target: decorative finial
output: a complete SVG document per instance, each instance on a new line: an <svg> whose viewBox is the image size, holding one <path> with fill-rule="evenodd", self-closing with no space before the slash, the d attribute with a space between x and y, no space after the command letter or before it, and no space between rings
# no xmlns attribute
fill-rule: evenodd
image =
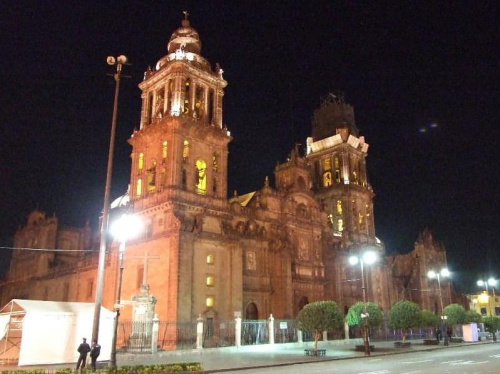
<svg viewBox="0 0 500 374"><path fill-rule="evenodd" d="M265 187L269 187L269 178L267 175L265 178L265 182L264 183Z"/></svg>
<svg viewBox="0 0 500 374"><path fill-rule="evenodd" d="M184 10L183 13L184 15L184 19L187 20L188 20L189 12L186 10Z"/></svg>

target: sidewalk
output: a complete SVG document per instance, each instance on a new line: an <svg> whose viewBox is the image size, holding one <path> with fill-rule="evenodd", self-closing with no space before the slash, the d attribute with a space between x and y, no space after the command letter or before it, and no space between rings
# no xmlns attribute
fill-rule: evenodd
<svg viewBox="0 0 500 374"><path fill-rule="evenodd" d="M326 356L322 357L306 356L303 349L314 347L314 342L243 346L239 348L234 347L214 348L199 350L164 351L153 354L140 354L118 353L117 358L118 366L131 365L148 365L164 363L200 362L204 369L205 373L211 373L237 370L254 369L258 368L325 361L348 359L364 358L364 352L356 351L354 346L362 344L361 339L351 339L325 342L319 342L318 348L326 350ZM494 341L484 341L472 343L452 343L448 346L441 345L424 345L423 340L411 340L411 348L394 348L394 341L379 341L371 342L374 347L371 357L385 355L400 354L441 349L450 349L467 345L490 344ZM69 363L64 365L58 365L11 367L1 366L0 370L12 370L21 369L25 370L38 369L53 370L63 368L73 368L75 364ZM107 363L100 363L101 366Z"/></svg>
<svg viewBox="0 0 500 374"><path fill-rule="evenodd" d="M365 357L364 352L355 351L355 345L363 344L360 338L344 341L338 341L320 342L318 348L327 350L324 357L305 356L304 349L314 347L314 342L251 346L204 349L200 351L193 350L185 351L161 352L154 355L148 354L137 355L121 354L118 358L118 365L125 365L190 362L201 362L206 373L257 368L324 361L361 358ZM493 341L486 341L471 343L452 343L448 346L441 345L424 345L422 340L412 340L410 348L394 348L394 341L388 341L372 342L374 349L370 356L377 356L395 354L404 354L414 352L441 349L449 349L466 345L489 344Z"/></svg>

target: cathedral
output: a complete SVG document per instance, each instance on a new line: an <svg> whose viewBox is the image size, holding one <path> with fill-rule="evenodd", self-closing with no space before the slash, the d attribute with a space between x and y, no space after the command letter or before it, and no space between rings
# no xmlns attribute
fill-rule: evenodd
<svg viewBox="0 0 500 374"><path fill-rule="evenodd" d="M143 221L145 227L140 236L126 243L121 298L123 302L122 320L132 319L132 301L144 292L155 299L154 313L163 321L194 321L200 317L210 322L232 320L236 313L246 319L267 319L271 313L276 319L293 319L305 304L320 300L333 300L345 311L362 298L361 267L349 265L349 257L370 250L378 253L378 262L365 268L367 299L378 304L386 313L398 300L411 299L424 308L440 312L437 292L424 292L437 287L426 275L428 270L446 266L446 251L427 231L421 234L413 251L405 255L386 256L384 245L376 236L373 204L375 194L367 174L368 139L359 134L353 108L342 95L328 95L314 113L306 149L293 148L285 163L275 166L273 187L267 176L262 176L261 190L228 197L228 145L233 138L224 123L224 90L228 83L219 64L213 65L202 56L202 44L198 34L186 17L170 37L166 55L159 60L153 70L148 68L139 86L142 101L140 124L130 137L131 155L130 187L127 193L112 204L112 211L131 211ZM18 229L14 242L15 249L9 271L1 286L1 302L3 306L13 298L93 302L95 298L99 240L89 227L71 228L61 226L57 218L36 210L30 214L26 225ZM111 310L116 301L119 269L118 244L110 240L106 257L103 305ZM454 298L451 284L447 280L443 289L446 305ZM66 251L27 251L22 248L61 249Z"/></svg>

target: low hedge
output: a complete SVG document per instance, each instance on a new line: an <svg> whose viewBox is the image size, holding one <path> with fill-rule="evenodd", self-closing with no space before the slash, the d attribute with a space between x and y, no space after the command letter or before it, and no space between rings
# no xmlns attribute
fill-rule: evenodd
<svg viewBox="0 0 500 374"><path fill-rule="evenodd" d="M203 370L201 363L195 362L188 363L181 363L165 364L149 365L121 366L117 368L103 368L96 370L95 374L158 374L169 373L192 372L202 372ZM1 374L45 374L48 372L44 369L22 370L7 370L1 371ZM55 374L71 374L79 371L68 368L51 370L49 371ZM81 371L82 374L92 374L91 368L86 368Z"/></svg>

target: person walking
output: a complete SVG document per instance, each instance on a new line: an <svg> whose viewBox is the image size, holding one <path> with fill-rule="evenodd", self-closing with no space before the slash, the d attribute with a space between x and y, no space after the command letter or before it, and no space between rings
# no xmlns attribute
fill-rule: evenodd
<svg viewBox="0 0 500 374"><path fill-rule="evenodd" d="M436 339L439 345L441 338L441 329L438 327L436 327L435 332Z"/></svg>
<svg viewBox="0 0 500 374"><path fill-rule="evenodd" d="M95 372L96 368L96 362L101 350L101 346L94 340L91 345L90 354L91 362L92 372Z"/></svg>
<svg viewBox="0 0 500 374"><path fill-rule="evenodd" d="M77 371L80 367L83 369L85 368L87 355L90 351L90 347L86 341L86 337L85 339L84 337L82 342L79 346L77 350L79 353L79 357L77 363L76 369Z"/></svg>

